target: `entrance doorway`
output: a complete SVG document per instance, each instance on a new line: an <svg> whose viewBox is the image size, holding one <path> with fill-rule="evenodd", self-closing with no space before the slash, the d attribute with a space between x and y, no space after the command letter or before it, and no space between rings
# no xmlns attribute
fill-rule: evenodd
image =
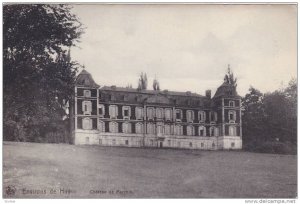
<svg viewBox="0 0 300 204"><path fill-rule="evenodd" d="M159 147L162 148L163 146L163 142L161 140L159 143Z"/></svg>

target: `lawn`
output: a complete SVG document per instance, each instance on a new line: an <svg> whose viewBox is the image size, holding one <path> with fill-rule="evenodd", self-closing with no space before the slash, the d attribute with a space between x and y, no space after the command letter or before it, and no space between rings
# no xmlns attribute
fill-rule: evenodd
<svg viewBox="0 0 300 204"><path fill-rule="evenodd" d="M282 155L227 151L207 151L163 149L148 149L92 146L78 146L63 144L44 144L24 143L4 142L3 147L3 197L26 198L295 198L297 189L297 157L293 155ZM9 186L16 189L15 194L7 195L5 189Z"/></svg>

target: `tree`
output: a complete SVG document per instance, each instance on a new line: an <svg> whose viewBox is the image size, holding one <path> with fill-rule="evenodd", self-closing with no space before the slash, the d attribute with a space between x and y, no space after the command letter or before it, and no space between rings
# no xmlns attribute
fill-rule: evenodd
<svg viewBox="0 0 300 204"><path fill-rule="evenodd" d="M20 4L14 4L10 5L4 5L3 10L3 86L4 98L3 102L4 126L4 139L11 140L34 141L40 141L44 139L48 131L57 131L62 123L62 117L65 113L63 107L68 100L72 97L73 91L72 87L75 79L78 64L70 61L70 53L68 53L68 48L75 45L83 31L82 26L75 15L71 14L71 7L66 5Z"/></svg>
<svg viewBox="0 0 300 204"><path fill-rule="evenodd" d="M160 90L160 86L158 80L155 78L153 81L153 90L158 90L159 91Z"/></svg>
<svg viewBox="0 0 300 204"><path fill-rule="evenodd" d="M237 86L237 78L235 78L233 73L231 72L230 65L228 65L228 69L227 73L224 78L224 83L232 85L235 87Z"/></svg>
<svg viewBox="0 0 300 204"><path fill-rule="evenodd" d="M147 74L142 72L140 75L139 81L138 84L138 88L136 89L141 90L146 90L147 88L148 82L147 78Z"/></svg>

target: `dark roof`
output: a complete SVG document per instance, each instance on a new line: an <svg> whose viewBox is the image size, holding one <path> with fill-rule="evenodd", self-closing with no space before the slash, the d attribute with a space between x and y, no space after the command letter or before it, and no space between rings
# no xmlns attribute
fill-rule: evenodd
<svg viewBox="0 0 300 204"><path fill-rule="evenodd" d="M217 90L213 98L222 97L227 97L231 98L230 97L234 98L236 97L240 97L237 93L236 88L237 87L231 84L225 83L223 83Z"/></svg>
<svg viewBox="0 0 300 204"><path fill-rule="evenodd" d="M135 93L148 94L158 94L160 93L175 96L185 96L200 97L204 97L204 98L206 97L199 94L190 92L189 91L185 92L180 92L164 90L159 91L155 90L138 90L134 88L128 88L112 86L103 86L103 87L99 89L105 91L110 91L127 92Z"/></svg>
<svg viewBox="0 0 300 204"><path fill-rule="evenodd" d="M99 88L100 86L97 84L96 84L91 75L91 74L84 69L83 69L79 75L77 77L76 81L76 85L83 86L91 87L95 88Z"/></svg>

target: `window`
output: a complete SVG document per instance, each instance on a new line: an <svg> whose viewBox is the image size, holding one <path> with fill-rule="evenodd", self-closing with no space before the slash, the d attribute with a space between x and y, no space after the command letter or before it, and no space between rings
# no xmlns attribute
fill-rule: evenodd
<svg viewBox="0 0 300 204"><path fill-rule="evenodd" d="M175 128L174 132L175 130L174 134L177 135L182 135L183 134L183 130L181 125L176 125Z"/></svg>
<svg viewBox="0 0 300 204"><path fill-rule="evenodd" d="M168 140L168 146L171 146L171 140Z"/></svg>
<svg viewBox="0 0 300 204"><path fill-rule="evenodd" d="M142 120L143 118L143 108L141 107L136 107L135 111L136 113L136 119L138 120Z"/></svg>
<svg viewBox="0 0 300 204"><path fill-rule="evenodd" d="M204 126L200 126L199 129L199 136L206 136L206 128Z"/></svg>
<svg viewBox="0 0 300 204"><path fill-rule="evenodd" d="M192 110L188 110L187 113L187 122L191 122L192 123L194 119L194 112Z"/></svg>
<svg viewBox="0 0 300 204"><path fill-rule="evenodd" d="M118 124L115 122L110 122L109 125L109 131L112 133L117 133L118 131Z"/></svg>
<svg viewBox="0 0 300 204"><path fill-rule="evenodd" d="M232 110L231 109L228 113L228 117L229 121L230 122L234 123L236 119L236 112Z"/></svg>
<svg viewBox="0 0 300 204"><path fill-rule="evenodd" d="M103 104L99 104L98 108L98 112L100 117L103 118L105 114L105 108Z"/></svg>
<svg viewBox="0 0 300 204"><path fill-rule="evenodd" d="M83 101L82 106L82 110L84 115L91 115L92 109L92 105L91 101Z"/></svg>
<svg viewBox="0 0 300 204"><path fill-rule="evenodd" d="M193 136L194 134L194 127L192 125L188 125L190 126L187 126L187 135L189 136Z"/></svg>
<svg viewBox="0 0 300 204"><path fill-rule="evenodd" d="M112 141L112 145L116 145L116 140L114 138Z"/></svg>
<svg viewBox="0 0 300 204"><path fill-rule="evenodd" d="M91 91L89 90L84 90L84 97L91 97Z"/></svg>
<svg viewBox="0 0 300 204"><path fill-rule="evenodd" d="M151 138L150 143L151 144L149 145L154 146L154 142Z"/></svg>
<svg viewBox="0 0 300 204"><path fill-rule="evenodd" d="M191 141L189 144L189 147L192 147L193 146Z"/></svg>
<svg viewBox="0 0 300 204"><path fill-rule="evenodd" d="M199 110L198 115L199 122L205 122L206 118L205 112L204 111L200 111Z"/></svg>
<svg viewBox="0 0 300 204"><path fill-rule="evenodd" d="M204 147L204 143L201 143L201 148L203 148Z"/></svg>
<svg viewBox="0 0 300 204"><path fill-rule="evenodd" d="M126 122L122 124L122 132L125 133L131 133L131 124Z"/></svg>
<svg viewBox="0 0 300 204"><path fill-rule="evenodd" d="M127 140L125 140L125 145L129 145L129 141Z"/></svg>
<svg viewBox="0 0 300 204"><path fill-rule="evenodd" d="M165 109L165 119L171 121L172 119L172 110L168 108L169 109Z"/></svg>
<svg viewBox="0 0 300 204"><path fill-rule="evenodd" d="M88 144L89 144L89 137L86 137L85 139L85 143Z"/></svg>
<svg viewBox="0 0 300 204"><path fill-rule="evenodd" d="M103 121L99 121L99 127L98 125L99 132L105 132L105 125Z"/></svg>
<svg viewBox="0 0 300 204"><path fill-rule="evenodd" d="M232 149L233 148L235 147L235 143L233 141L231 144Z"/></svg>
<svg viewBox="0 0 300 204"><path fill-rule="evenodd" d="M124 106L122 107L123 115L124 120L125 119L129 119L131 115L130 112L130 107L128 106Z"/></svg>
<svg viewBox="0 0 300 204"><path fill-rule="evenodd" d="M110 105L109 108L109 114L111 119L116 119L118 115L118 107L115 105Z"/></svg>
<svg viewBox="0 0 300 204"><path fill-rule="evenodd" d="M234 126L229 126L229 135L232 136L236 136L236 127Z"/></svg>
<svg viewBox="0 0 300 204"><path fill-rule="evenodd" d="M135 130L137 134L142 134L143 132L143 124L139 123L137 123L136 126L136 130Z"/></svg>
<svg viewBox="0 0 300 204"><path fill-rule="evenodd" d="M147 133L150 134L155 134L155 125L151 123L148 123L147 126Z"/></svg>
<svg viewBox="0 0 300 204"><path fill-rule="evenodd" d="M99 139L99 145L102 145L102 139Z"/></svg>
<svg viewBox="0 0 300 204"><path fill-rule="evenodd" d="M161 108L157 108L156 111L156 116L158 119L162 119L163 117L163 109Z"/></svg>
<svg viewBox="0 0 300 204"><path fill-rule="evenodd" d="M182 117L182 111L178 109L176 111L176 121L181 121Z"/></svg>
<svg viewBox="0 0 300 204"><path fill-rule="evenodd" d="M235 106L235 102L233 101L229 101L229 105L230 107L234 107Z"/></svg>
<svg viewBox="0 0 300 204"><path fill-rule="evenodd" d="M147 115L148 119L154 119L155 115L154 112L154 108L150 107L148 107L147 110Z"/></svg>
<svg viewBox="0 0 300 204"><path fill-rule="evenodd" d="M181 144L178 140L177 145L177 147L181 147Z"/></svg>
<svg viewBox="0 0 300 204"><path fill-rule="evenodd" d="M212 143L212 148L215 148L215 143Z"/></svg>
<svg viewBox="0 0 300 204"><path fill-rule="evenodd" d="M216 122L217 120L217 112L215 112L211 111L210 114L210 121L212 122Z"/></svg>
<svg viewBox="0 0 300 204"><path fill-rule="evenodd" d="M89 130L92 129L92 120L89 118L84 118L83 121L83 127L82 125L83 129Z"/></svg>
<svg viewBox="0 0 300 204"><path fill-rule="evenodd" d="M165 135L171 135L171 126L167 124L165 126Z"/></svg>
<svg viewBox="0 0 300 204"><path fill-rule="evenodd" d="M219 134L218 128L216 127L210 127L210 136L218 136Z"/></svg>

